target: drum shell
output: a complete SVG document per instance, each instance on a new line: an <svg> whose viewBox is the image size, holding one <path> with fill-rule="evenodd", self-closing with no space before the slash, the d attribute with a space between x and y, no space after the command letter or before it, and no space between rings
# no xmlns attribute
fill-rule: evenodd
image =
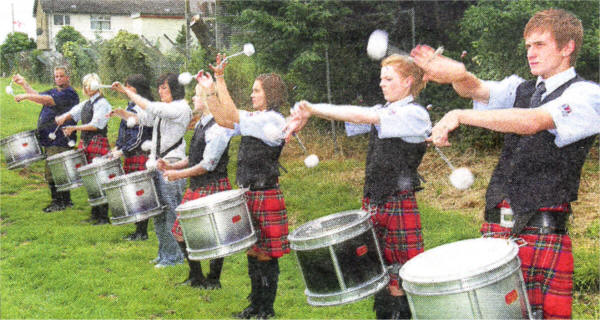
<svg viewBox="0 0 600 320"><path fill-rule="evenodd" d="M482 268L481 272L466 272L459 278L452 279L444 278L439 281L434 280L426 281L415 279L410 275L411 261L407 262L400 271L400 276L403 280L402 285L407 295L412 314L415 319L470 319L529 318L531 312L520 266L520 261L518 257L518 247L513 243L514 247L509 256L503 257L504 262L491 268ZM490 240L507 241L499 239L472 239L459 242L466 242L474 240ZM449 261L438 260L441 266ZM463 258L456 255L455 259ZM421 254L427 254L427 251Z"/></svg>
<svg viewBox="0 0 600 320"><path fill-rule="evenodd" d="M139 222L162 213L164 207L159 199L154 177L158 173L154 170L145 170L115 177L110 181L101 185L102 189L106 197L111 213L110 221L114 225L129 224Z"/></svg>
<svg viewBox="0 0 600 320"><path fill-rule="evenodd" d="M47 158L47 163L53 178L57 191L67 191L82 186L82 182L77 170L79 168L86 165L87 161L83 150L79 149L77 150L71 150L60 153Z"/></svg>
<svg viewBox="0 0 600 320"><path fill-rule="evenodd" d="M26 167L36 161L42 160L46 158L37 139L35 130L31 130L18 133L0 140L0 146L9 170Z"/></svg>
<svg viewBox="0 0 600 320"><path fill-rule="evenodd" d="M191 201L179 206L176 210L188 253L188 259L197 261L228 256L251 247L257 240L251 218L244 195L244 190L229 190ZM212 198L220 198L210 203ZM224 194L228 195L222 200ZM195 205L194 201L199 204Z"/></svg>
<svg viewBox="0 0 600 320"><path fill-rule="evenodd" d="M115 159L107 160L100 163L93 163L79 168L77 171L88 194L88 201L91 206L96 206L108 203L108 201L102 188L102 184L106 183L116 177L124 174L121 164L121 160L117 158Z"/></svg>
<svg viewBox="0 0 600 320"><path fill-rule="evenodd" d="M300 267L306 287L305 294L310 305L317 306L328 306L339 305L359 301L384 288L389 283L389 276L386 270L375 233L368 213L361 210L353 210L330 215L307 223L295 230L289 237L291 247L296 253L297 262Z"/></svg>

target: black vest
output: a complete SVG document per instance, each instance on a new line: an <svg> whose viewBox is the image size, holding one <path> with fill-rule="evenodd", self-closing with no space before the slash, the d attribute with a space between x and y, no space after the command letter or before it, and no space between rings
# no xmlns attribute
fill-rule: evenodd
<svg viewBox="0 0 600 320"><path fill-rule="evenodd" d="M103 99L103 96L100 96L93 101L88 100L84 105L81 111L81 124L87 124L91 122L94 114L93 106L98 100ZM99 129L96 131L81 131L81 138L86 146L94 136L100 136L107 137L107 125L103 129Z"/></svg>
<svg viewBox="0 0 600 320"><path fill-rule="evenodd" d="M215 182L228 176L227 167L229 159L228 153L229 145L228 144L214 170L201 175L194 176L190 178L190 188L193 190L205 186L211 182ZM188 166L192 167L199 163L203 160L203 154L206 147L205 135L209 128L216 124L216 123L213 117L204 127L200 122L196 128L190 144Z"/></svg>
<svg viewBox="0 0 600 320"><path fill-rule="evenodd" d="M426 150L426 143L409 143L399 138L391 138L379 139L375 126L372 126L369 139L369 144L366 162L365 182L363 195L370 198L373 203L382 204L388 196L392 195L399 191L414 190L418 189L420 185L417 169L421 162Z"/></svg>
<svg viewBox="0 0 600 320"><path fill-rule="evenodd" d="M271 188L276 186L279 174L278 160L284 145L284 142L279 146L273 147L269 146L259 139L249 136L242 136L238 154L238 163L236 177L237 185L256 189Z"/></svg>
<svg viewBox="0 0 600 320"><path fill-rule="evenodd" d="M520 232L534 214L540 208L571 202L577 199L581 170L587 154L593 143L595 135L560 148L554 144L555 136L545 130L533 135L506 134L502 151L500 158L491 178L486 194L486 221L488 212L504 199L510 199L510 204L515 216L515 222L512 232L516 234ZM535 81L527 81L518 86L514 108L529 108L531 97L535 91ZM541 103L546 103L559 97L573 83L585 80L577 75L544 98Z"/></svg>

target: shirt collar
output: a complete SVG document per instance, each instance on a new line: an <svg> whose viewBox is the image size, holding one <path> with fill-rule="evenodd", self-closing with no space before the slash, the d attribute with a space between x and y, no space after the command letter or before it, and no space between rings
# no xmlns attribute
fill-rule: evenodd
<svg viewBox="0 0 600 320"><path fill-rule="evenodd" d="M213 115L203 115L201 118L201 122L202 126L205 126L209 121L213 119Z"/></svg>
<svg viewBox="0 0 600 320"><path fill-rule="evenodd" d="M393 106L391 105L397 106L401 106L406 105L412 102L413 102L414 99L412 95L409 95L404 98L400 100L396 101L392 103L388 103L383 107L389 106Z"/></svg>
<svg viewBox="0 0 600 320"><path fill-rule="evenodd" d="M97 92L97 93L90 97L89 101L90 99L90 103L91 102L95 101L100 95L100 92Z"/></svg>
<svg viewBox="0 0 600 320"><path fill-rule="evenodd" d="M536 83L536 87L541 81L545 82L546 92L545 94L548 94L552 92L562 85L564 84L576 76L576 73L574 67L570 67L570 68L549 78L544 80L541 76L538 76Z"/></svg>

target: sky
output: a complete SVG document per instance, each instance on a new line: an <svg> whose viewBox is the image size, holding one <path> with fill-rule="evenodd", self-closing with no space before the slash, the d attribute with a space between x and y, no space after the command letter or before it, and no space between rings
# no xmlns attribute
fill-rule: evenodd
<svg viewBox="0 0 600 320"><path fill-rule="evenodd" d="M19 32L24 32L28 34L30 38L36 40L36 22L33 16L33 6L34 0L0 0L0 44L4 42L7 35L13 31L13 22L11 10L11 3L14 7L14 31Z"/></svg>

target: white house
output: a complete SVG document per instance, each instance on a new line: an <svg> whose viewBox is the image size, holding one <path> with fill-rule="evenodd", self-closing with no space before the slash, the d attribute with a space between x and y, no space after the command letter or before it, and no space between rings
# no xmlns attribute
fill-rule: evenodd
<svg viewBox="0 0 600 320"><path fill-rule="evenodd" d="M166 50L173 47L165 35L174 41L181 28L185 23L185 0L34 0L33 14L37 23L37 48L44 50L55 50L55 36L63 26L68 25L73 27L89 40L94 40L98 37L105 39L109 39L115 36L119 30L123 30L140 35L153 44L158 43L161 50ZM190 7L189 16L199 14L206 19L215 18L215 0L188 0Z"/></svg>

